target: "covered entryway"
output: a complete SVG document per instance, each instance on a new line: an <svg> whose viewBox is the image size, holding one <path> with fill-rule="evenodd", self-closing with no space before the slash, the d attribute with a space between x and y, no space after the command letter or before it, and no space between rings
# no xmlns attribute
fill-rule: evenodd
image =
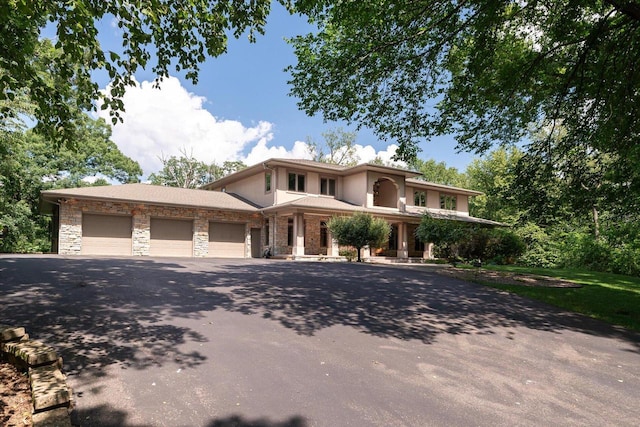
<svg viewBox="0 0 640 427"><path fill-rule="evenodd" d="M151 218L150 225L150 245L149 256L158 256L193 257L193 220L187 220L156 218Z"/></svg>
<svg viewBox="0 0 640 427"><path fill-rule="evenodd" d="M242 223L209 222L209 241L208 256L212 257L231 258L245 258L246 241L246 224Z"/></svg>
<svg viewBox="0 0 640 427"><path fill-rule="evenodd" d="M86 255L119 255L126 256L132 254L132 217L124 215L115 215L83 214L82 219L82 231L81 254Z"/></svg>

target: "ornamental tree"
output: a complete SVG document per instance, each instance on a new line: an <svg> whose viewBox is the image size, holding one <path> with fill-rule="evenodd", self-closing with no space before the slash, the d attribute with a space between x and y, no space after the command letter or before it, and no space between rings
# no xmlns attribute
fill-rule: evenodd
<svg viewBox="0 0 640 427"><path fill-rule="evenodd" d="M361 263L361 249L366 246L377 247L381 245L389 236L391 232L391 226L384 220L380 218L375 218L366 213L357 213L350 217L344 216L333 216L327 223L327 227L330 231L334 239L341 245L354 247L357 251L357 261Z"/></svg>

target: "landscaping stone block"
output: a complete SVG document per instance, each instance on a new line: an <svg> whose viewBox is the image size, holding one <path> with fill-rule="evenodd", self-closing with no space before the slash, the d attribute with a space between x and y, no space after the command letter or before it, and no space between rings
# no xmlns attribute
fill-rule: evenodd
<svg viewBox="0 0 640 427"><path fill-rule="evenodd" d="M16 327L8 325L4 325L0 324L0 342L12 341L21 339L26 333L25 328L23 327Z"/></svg>
<svg viewBox="0 0 640 427"><path fill-rule="evenodd" d="M29 374L31 385L34 411L38 412L52 407L64 405L68 406L71 398L71 393L66 382L66 378L56 366L44 366L30 369Z"/></svg>
<svg viewBox="0 0 640 427"><path fill-rule="evenodd" d="M43 412L32 414L32 422L34 427L72 427L67 407L62 407Z"/></svg>
<svg viewBox="0 0 640 427"><path fill-rule="evenodd" d="M59 359L55 349L40 342L31 340L33 341L17 342L4 343L4 351L12 355L26 363L30 367L56 362Z"/></svg>

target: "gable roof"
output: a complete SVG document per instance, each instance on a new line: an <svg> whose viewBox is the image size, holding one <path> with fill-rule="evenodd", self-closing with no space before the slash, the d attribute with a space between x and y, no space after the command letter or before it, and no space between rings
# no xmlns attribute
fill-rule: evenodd
<svg viewBox="0 0 640 427"><path fill-rule="evenodd" d="M168 205L186 207L197 207L213 209L223 209L237 211L258 212L259 208L229 193L143 184L124 184L120 185L74 188L43 191L41 196L45 202L54 203L61 199L69 199L78 198L101 201L124 202L136 202L160 205Z"/></svg>

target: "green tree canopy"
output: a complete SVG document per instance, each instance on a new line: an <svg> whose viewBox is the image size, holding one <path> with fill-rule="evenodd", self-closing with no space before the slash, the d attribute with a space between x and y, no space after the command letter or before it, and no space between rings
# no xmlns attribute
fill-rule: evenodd
<svg viewBox="0 0 640 427"><path fill-rule="evenodd" d="M459 172L457 168L453 167L448 167L444 161L438 162L433 159L424 160L416 158L408 164L411 168L422 174L419 178L429 182L460 187L467 188L467 180L465 174Z"/></svg>
<svg viewBox="0 0 640 427"><path fill-rule="evenodd" d="M186 149L181 149L181 156L172 156L168 158L162 157L163 168L156 173L153 173L148 177L152 184L194 189L223 177L229 174L247 167L242 161L225 161L221 166L214 163L210 165L196 159L192 153L187 153Z"/></svg>
<svg viewBox="0 0 640 427"><path fill-rule="evenodd" d="M7 235L0 240L0 252L25 252L49 250L49 219L39 215L39 201L41 191L49 189L108 184L105 178L122 182L137 182L142 171L138 163L123 155L110 139L112 129L102 119L94 120L83 114L82 121L73 132L82 138L74 150L63 147L58 149L48 140L30 130L0 131L0 229L7 228Z"/></svg>
<svg viewBox="0 0 640 427"><path fill-rule="evenodd" d="M357 261L361 263L361 249L366 246L378 247L387 239L391 232L391 227L384 219L372 217L370 214L359 212L350 217L340 216L332 217L327 223L327 227L330 231L333 237L340 245L351 246L357 249Z"/></svg>
<svg viewBox="0 0 640 427"><path fill-rule="evenodd" d="M102 99L102 108L109 108L115 124L123 107L121 100L127 86L133 84L133 77L138 70L148 68L159 78L167 77L171 68L185 72L186 77L196 84L200 65L209 56L216 57L226 52L228 36L239 37L247 31L252 42L256 33L263 33L271 2L267 0L243 1L227 0L211 1L189 0L104 0L52 1L13 0L0 2L0 100L12 100L26 92L36 107L33 112L40 130L56 143L77 141L73 136L77 112L94 109L95 101ZM99 22L106 20L116 21L121 37L121 47L113 51L105 51L98 41ZM111 80L110 93L102 94L91 76L97 70L104 70ZM50 42L41 38L46 25L55 28L55 49L49 49ZM15 113L5 107L0 113L0 120Z"/></svg>
<svg viewBox="0 0 640 427"><path fill-rule="evenodd" d="M639 136L640 90L640 4L635 1L486 1L421 0L406 2L383 0L361 1L299 0L296 7L320 27L318 32L291 39L299 62L290 68L292 91L307 114L322 114L326 120L342 120L370 127L383 139L394 138L400 143L398 157L408 160L415 156L419 139L445 134L455 134L460 148L482 152L497 142L509 144L521 141L535 127L562 124L566 130L562 146L564 151L586 146L606 154L617 154L623 163L616 182L627 191L639 192L640 176L631 169L640 162Z"/></svg>
<svg viewBox="0 0 640 427"><path fill-rule="evenodd" d="M522 151L516 147L506 148L502 147L492 151L485 156L473 160L466 170L466 175L468 179L469 188L482 192L484 194L470 198L470 211L472 215L513 225L517 222L525 209L521 208L517 201L517 195L514 191L514 183L516 179L517 167L523 155Z"/></svg>

